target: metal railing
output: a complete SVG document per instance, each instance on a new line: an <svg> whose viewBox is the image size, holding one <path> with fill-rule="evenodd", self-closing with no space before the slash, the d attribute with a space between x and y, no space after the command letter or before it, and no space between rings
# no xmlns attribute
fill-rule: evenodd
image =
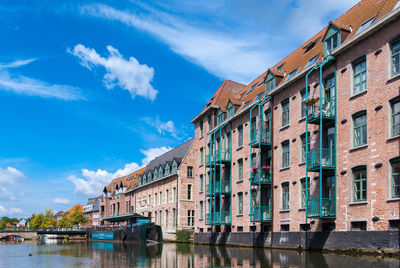
<svg viewBox="0 0 400 268"><path fill-rule="evenodd" d="M252 206L251 209L250 217L252 222L259 222L270 221L272 218L272 205L267 205L269 206Z"/></svg>
<svg viewBox="0 0 400 268"><path fill-rule="evenodd" d="M321 98L315 103L308 106L307 107L307 113L306 115L308 120L311 120L317 118L322 114L322 117L329 118L333 118L336 116L335 111L335 99ZM321 109L322 106L322 111Z"/></svg>
<svg viewBox="0 0 400 268"><path fill-rule="evenodd" d="M220 225L231 224L231 212L227 211L222 211L224 212L215 212L214 215L214 224Z"/></svg>
<svg viewBox="0 0 400 268"><path fill-rule="evenodd" d="M261 168L257 168L252 171L250 176L250 180L252 184L267 184L271 183L272 176L270 168L264 169L262 167L260 171L259 169Z"/></svg>
<svg viewBox="0 0 400 268"><path fill-rule="evenodd" d="M271 145L272 143L272 131L268 129L267 130L268 125L266 121L262 121L260 125L257 125L257 128L251 130L250 145L257 145L260 143L266 145Z"/></svg>
<svg viewBox="0 0 400 268"><path fill-rule="evenodd" d="M335 156L336 155L335 150L326 148L320 148L308 152L306 156L307 166L309 170L312 169L320 167L320 166L328 168L334 168L335 166L336 161Z"/></svg>
<svg viewBox="0 0 400 268"><path fill-rule="evenodd" d="M231 160L231 150L227 149L228 150L218 150L214 153L216 154L207 154L206 157L206 165L209 165L214 163L218 164L221 162L230 162Z"/></svg>
<svg viewBox="0 0 400 268"><path fill-rule="evenodd" d="M336 198L313 198L307 200L307 217L316 218L332 217L336 217Z"/></svg>
<svg viewBox="0 0 400 268"><path fill-rule="evenodd" d="M230 193L231 189L230 184L231 186L231 182L228 180L223 180L221 181L216 181L214 185L214 192L217 193Z"/></svg>

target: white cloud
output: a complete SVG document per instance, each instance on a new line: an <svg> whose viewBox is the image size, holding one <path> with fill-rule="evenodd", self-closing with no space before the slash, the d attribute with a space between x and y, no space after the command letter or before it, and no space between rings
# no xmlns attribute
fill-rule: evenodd
<svg viewBox="0 0 400 268"><path fill-rule="evenodd" d="M22 94L32 96L37 96L45 98L54 98L64 100L80 100L84 98L80 92L79 88L66 85L50 84L43 81L34 79L27 77L19 75L11 75L8 71L2 70L4 71L0 71L0 90L13 92L17 94Z"/></svg>
<svg viewBox="0 0 400 268"><path fill-rule="evenodd" d="M102 169L94 170L83 169L80 177L73 175L68 176L67 179L73 183L75 187L75 193L80 194L86 196L94 196L99 195L102 191L104 186L109 184L112 179L118 177L124 176L129 174L137 170L142 166L145 166L147 164L153 159L158 156L172 149L173 148L167 147L162 147L158 148L151 148L147 150L139 150L146 156L142 160L142 165L140 165L134 162L126 164L123 168L119 169L115 172L110 172Z"/></svg>
<svg viewBox="0 0 400 268"><path fill-rule="evenodd" d="M11 167L6 167L8 168L0 168L0 183L7 184L14 184L18 182L26 177L22 172L15 168Z"/></svg>
<svg viewBox="0 0 400 268"><path fill-rule="evenodd" d="M140 64L136 58L131 57L127 60L121 55L117 49L109 45L107 48L109 55L105 57L100 56L94 49L86 47L82 44L78 44L72 49L74 50L68 49L67 51L80 59L81 65L91 70L95 67L100 66L105 67L106 73L103 78L103 82L108 89L113 89L116 85L125 90L128 90L133 98L138 95L151 100L155 100L158 91L154 89L151 83L154 76L154 69L144 64Z"/></svg>
<svg viewBox="0 0 400 268"><path fill-rule="evenodd" d="M54 204L67 205L71 203L72 202L68 199L64 198L54 198L52 201Z"/></svg>
<svg viewBox="0 0 400 268"><path fill-rule="evenodd" d="M19 215L23 213L22 209L18 208L12 208L8 209L1 205L0 206L0 216L12 216Z"/></svg>
<svg viewBox="0 0 400 268"><path fill-rule="evenodd" d="M16 60L12 62L8 63L0 63L0 68L15 68L23 66L31 63L32 62L36 61L36 59L34 58L30 59L22 60Z"/></svg>
<svg viewBox="0 0 400 268"><path fill-rule="evenodd" d="M142 164L143 166L148 164L150 161L159 156L163 154L172 149L171 147L160 147L158 148L152 148L145 150L139 150L146 156L143 160L142 158Z"/></svg>
<svg viewBox="0 0 400 268"><path fill-rule="evenodd" d="M165 122L161 121L158 116L154 119L153 119L149 117L145 117L141 119L150 126L156 129L159 134L163 134L166 132L170 133L171 135L172 136L178 139L179 139L177 133L177 129L176 129L173 121L169 120Z"/></svg>
<svg viewBox="0 0 400 268"><path fill-rule="evenodd" d="M110 6L99 4L85 5L81 8L81 12L93 16L121 22L125 24L147 32L158 38L169 46L175 52L195 63L201 66L211 73L221 78L231 78L240 82L246 82L258 75L266 68L268 62L274 59L273 53L269 54L265 52L265 49L257 45L258 40L251 40L240 37L227 35L224 31L201 29L191 26L186 22L170 15L152 10L152 14L146 15L125 11L118 10Z"/></svg>

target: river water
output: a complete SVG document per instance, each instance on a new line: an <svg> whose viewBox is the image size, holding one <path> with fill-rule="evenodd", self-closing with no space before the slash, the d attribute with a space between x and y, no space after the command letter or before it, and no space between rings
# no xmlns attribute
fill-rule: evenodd
<svg viewBox="0 0 400 268"><path fill-rule="evenodd" d="M195 245L166 243L150 246L141 246L130 244L118 244L98 242L73 241L69 242L31 242L18 243L0 243L0 267L132 267L163 267L167 268L220 267L314 267L318 268L329 267L337 267L341 268L348 267L355 268L360 267L364 268L371 267L378 268L382 267L389 268L400 267L399 260L387 258L365 257L354 257L330 254L322 254L318 252L301 252L293 251L245 248L218 247Z"/></svg>

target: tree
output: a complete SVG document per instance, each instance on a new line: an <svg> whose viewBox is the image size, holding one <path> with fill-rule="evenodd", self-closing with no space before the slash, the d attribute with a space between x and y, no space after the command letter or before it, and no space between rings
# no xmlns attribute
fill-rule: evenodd
<svg viewBox="0 0 400 268"><path fill-rule="evenodd" d="M77 227L80 225L85 224L87 221L82 211L77 207L72 212L68 212L64 213L58 224L60 228L61 227L66 228Z"/></svg>
<svg viewBox="0 0 400 268"><path fill-rule="evenodd" d="M71 222L69 214L71 213L69 212L65 212L61 218L58 223L58 226L64 228L69 228L73 226Z"/></svg>
<svg viewBox="0 0 400 268"><path fill-rule="evenodd" d="M40 214L33 214L31 218L30 225L31 228L38 229L40 226L41 228L42 222L44 217L42 213L38 213Z"/></svg>
<svg viewBox="0 0 400 268"><path fill-rule="evenodd" d="M46 209L42 221L40 225L41 228L55 227L56 225L56 221L54 217L54 211L51 209Z"/></svg>

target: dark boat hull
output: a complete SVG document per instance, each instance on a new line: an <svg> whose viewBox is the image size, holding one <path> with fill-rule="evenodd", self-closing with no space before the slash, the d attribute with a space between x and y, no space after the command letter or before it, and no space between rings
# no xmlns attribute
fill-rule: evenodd
<svg viewBox="0 0 400 268"><path fill-rule="evenodd" d="M110 241L121 242L129 242L146 243L150 242L157 243L162 242L162 232L161 227L152 223L141 223L137 224L132 224L125 227L109 228L105 228L87 229L87 239L93 241L105 241L112 242Z"/></svg>

